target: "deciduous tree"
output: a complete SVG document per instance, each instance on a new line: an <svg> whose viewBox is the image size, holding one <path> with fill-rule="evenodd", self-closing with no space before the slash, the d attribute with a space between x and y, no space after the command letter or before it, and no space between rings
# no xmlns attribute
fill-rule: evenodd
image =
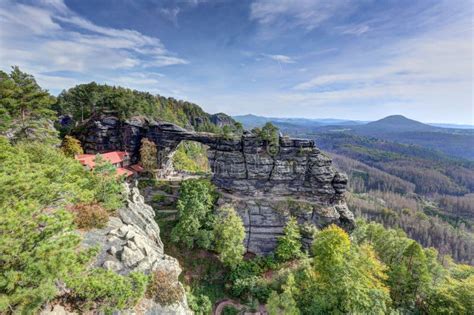
<svg viewBox="0 0 474 315"><path fill-rule="evenodd" d="M226 265L232 268L234 267L242 260L245 249L243 243L245 236L245 230L241 218L231 206L224 206L218 210L217 218L214 225L215 250L219 253L219 259Z"/></svg>

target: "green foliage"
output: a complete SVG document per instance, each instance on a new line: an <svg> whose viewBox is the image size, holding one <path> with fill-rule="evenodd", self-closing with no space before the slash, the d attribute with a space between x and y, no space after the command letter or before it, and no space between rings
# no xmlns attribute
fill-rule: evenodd
<svg viewBox="0 0 474 315"><path fill-rule="evenodd" d="M75 138L71 136L65 136L61 145L61 149L64 154L69 157L73 157L76 155L83 154L83 149L82 149L80 141Z"/></svg>
<svg viewBox="0 0 474 315"><path fill-rule="evenodd" d="M187 292L187 299L189 308L197 315L206 315L211 313L212 309L212 304L210 300L206 295L202 294L193 294L192 292L188 291Z"/></svg>
<svg viewBox="0 0 474 315"><path fill-rule="evenodd" d="M158 168L157 161L157 156L158 154L157 149L155 143L145 138L141 140L140 153L140 161L144 171L152 173L153 172Z"/></svg>
<svg viewBox="0 0 474 315"><path fill-rule="evenodd" d="M229 305L226 305L223 309L221 315L237 315L241 312L233 306Z"/></svg>
<svg viewBox="0 0 474 315"><path fill-rule="evenodd" d="M294 277L291 273L288 278L286 283L283 288L283 292L280 294L274 291L271 292L269 297L267 301L267 308L269 315L299 315L300 311L297 306L297 304L292 294L296 291L295 285L295 281Z"/></svg>
<svg viewBox="0 0 474 315"><path fill-rule="evenodd" d="M191 103L148 93L125 88L98 84L94 82L86 84L81 84L61 93L58 97L55 108L60 115L68 115L72 116L74 121L81 122L98 113L112 112L119 116L119 118L124 119L139 115L154 119L158 119L174 123L185 128L192 127L198 131L205 131L217 133L221 129L211 122L211 116L203 111L198 105ZM238 129L237 125L234 129Z"/></svg>
<svg viewBox="0 0 474 315"><path fill-rule="evenodd" d="M122 186L123 178L117 176L116 169L111 163L103 159L99 153L94 159L95 165L93 171L94 187L96 191L95 197L98 202L103 204L104 207L109 210L114 210L120 208L123 204L124 199Z"/></svg>
<svg viewBox="0 0 474 315"><path fill-rule="evenodd" d="M82 311L93 309L98 310L102 310L108 313L112 313L112 311L126 308L133 307L144 294L148 283L148 277L142 273L137 272L131 273L127 276L123 276L111 271L99 268L87 272L87 274L81 276L69 277L66 281L67 286L72 290L70 297L71 301Z"/></svg>
<svg viewBox="0 0 474 315"><path fill-rule="evenodd" d="M278 153L279 149L279 133L278 128L271 123L272 122L267 122L261 129L259 128L255 128L251 131L254 133L262 140L266 143L268 153L272 155L274 155Z"/></svg>
<svg viewBox="0 0 474 315"><path fill-rule="evenodd" d="M78 252L77 248L80 242L80 236L73 231L73 219L71 214L63 210L51 210L47 211L31 200L18 201L10 203L3 200L0 205L0 313L34 313L45 302L54 298L57 293L56 283L71 273L76 273L88 259L91 253Z"/></svg>
<svg viewBox="0 0 474 315"><path fill-rule="evenodd" d="M52 120L54 120L55 114L51 107L55 100L47 91L42 89L37 83L33 76L23 72L19 68L15 66L9 74L0 70L0 132L10 131L8 132L13 135L13 141L30 140L38 140L44 143L57 143L57 133L52 125Z"/></svg>
<svg viewBox="0 0 474 315"><path fill-rule="evenodd" d="M172 229L171 236L173 241L184 244L187 248L193 248L198 242L205 247L211 245L212 230L214 218L212 214L212 208L216 198L214 189L210 182L206 180L197 179L192 179L186 181L181 184L180 195L177 203L177 207L179 211L179 223Z"/></svg>
<svg viewBox="0 0 474 315"><path fill-rule="evenodd" d="M302 282L307 286L302 286L297 298L302 310L308 313L360 313L383 314L387 311L390 300L389 291L384 284L385 276L385 267L376 257L374 252L370 246L359 247L352 244L347 233L337 226L332 225L317 234L312 249L314 255L313 262L313 269L305 271Z"/></svg>
<svg viewBox="0 0 474 315"><path fill-rule="evenodd" d="M252 301L254 298L262 302L267 300L271 291L269 287L267 282L261 277L257 276L251 276L249 277L236 279L232 284L231 293L235 296L245 301Z"/></svg>
<svg viewBox="0 0 474 315"><path fill-rule="evenodd" d="M96 184L102 180L100 169L95 174L86 170L75 160L67 157L58 150L42 144L29 142L12 145L4 138L0 137L0 211L0 312L9 313L33 313L45 302L54 298L57 293L56 284L70 277L82 274L93 252L79 250L80 236L74 232L73 215L63 209L73 204L99 202L106 204L119 197L121 189L104 189Z"/></svg>
<svg viewBox="0 0 474 315"><path fill-rule="evenodd" d="M215 242L215 249L219 254L219 259L227 266L233 268L242 260L245 249L243 243L245 236L245 230L241 218L231 206L225 206L220 208L214 224L213 231Z"/></svg>
<svg viewBox="0 0 474 315"><path fill-rule="evenodd" d="M474 308L472 291L473 283L474 267L465 265L457 265L444 258L448 263L448 268L444 268L437 260L439 254L433 249L422 249L420 245L407 237L403 232L391 229L385 229L382 225L375 223L366 223L359 220L357 229L353 233L354 241L360 244L371 244L380 258L388 266L386 283L390 288L390 293L395 307L403 312L421 312L437 314L471 314Z"/></svg>
<svg viewBox="0 0 474 315"><path fill-rule="evenodd" d="M207 155L207 151L206 147L202 144L196 142L188 141L182 141L179 145L175 152L173 156L173 166L175 170L184 171L192 173L209 173L210 169L208 160Z"/></svg>
<svg viewBox="0 0 474 315"><path fill-rule="evenodd" d="M31 200L41 207L49 207L84 202L98 202L108 209L113 210L121 206L123 201L121 181L117 177L114 167L99 157L96 161L96 166L93 172L86 171L80 163L63 155L59 150L37 143L20 143L14 146L9 144L5 138L0 138L0 184L2 188L0 195L0 203L5 202L13 203L19 200Z"/></svg>
<svg viewBox="0 0 474 315"><path fill-rule="evenodd" d="M288 260L300 258L302 254L301 247L301 237L299 227L297 222L295 218L291 217L287 223L284 229L284 235L278 238L278 242L277 247L275 251L277 258L281 261L288 261Z"/></svg>

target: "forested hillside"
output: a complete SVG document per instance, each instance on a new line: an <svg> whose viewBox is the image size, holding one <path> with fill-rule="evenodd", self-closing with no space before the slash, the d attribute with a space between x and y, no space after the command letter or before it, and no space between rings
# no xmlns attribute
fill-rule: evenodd
<svg viewBox="0 0 474 315"><path fill-rule="evenodd" d="M81 123L92 116L103 112L114 113L121 119L125 119L135 116L143 116L152 119L158 119L174 123L185 128L193 128L199 131L219 132L220 128L226 125L233 131L241 129L241 125L235 122L231 117L221 113L213 115L206 113L198 105L188 102L151 94L147 92L142 92L121 87L102 85L92 82L91 83L78 85L66 91L63 91L57 98L54 108L60 116L70 116L73 121L73 125Z"/></svg>

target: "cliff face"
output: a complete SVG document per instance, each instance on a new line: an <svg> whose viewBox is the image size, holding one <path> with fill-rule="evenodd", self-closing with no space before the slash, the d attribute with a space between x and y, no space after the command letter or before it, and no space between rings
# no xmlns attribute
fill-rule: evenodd
<svg viewBox="0 0 474 315"><path fill-rule="evenodd" d="M219 203L232 203L242 217L247 233L246 243L248 251L258 254L265 254L274 249L277 239L290 216L295 216L303 228L305 244L310 244L313 229L322 227L332 223L337 224L350 231L354 225L354 218L343 200L348 178L333 167L331 159L322 153L311 140L279 137L279 150L270 154L265 142L252 133L244 133L242 137L229 139L213 134L188 131L173 124L135 119L123 122L111 117L104 117L90 122L78 135L87 153L100 152L112 150L128 150L132 155L132 159L137 160L141 138L148 138L156 144L158 149L157 161L164 177L172 171L171 158L179 143L184 140L196 141L208 145L208 157L213 175L212 180L222 193Z"/></svg>

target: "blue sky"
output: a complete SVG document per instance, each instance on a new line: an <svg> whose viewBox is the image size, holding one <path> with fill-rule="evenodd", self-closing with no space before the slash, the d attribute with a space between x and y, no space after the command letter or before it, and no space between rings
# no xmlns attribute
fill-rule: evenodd
<svg viewBox="0 0 474 315"><path fill-rule="evenodd" d="M473 10L471 0L330 0L216 0L103 0L99 1L73 0L50 0L20 1L0 0L0 67L6 71L13 64L36 76L39 83L54 94L80 83L93 81L132 88L199 103L207 111L234 114L252 113L267 116L372 120L392 114L400 114L426 122L473 123Z"/></svg>

